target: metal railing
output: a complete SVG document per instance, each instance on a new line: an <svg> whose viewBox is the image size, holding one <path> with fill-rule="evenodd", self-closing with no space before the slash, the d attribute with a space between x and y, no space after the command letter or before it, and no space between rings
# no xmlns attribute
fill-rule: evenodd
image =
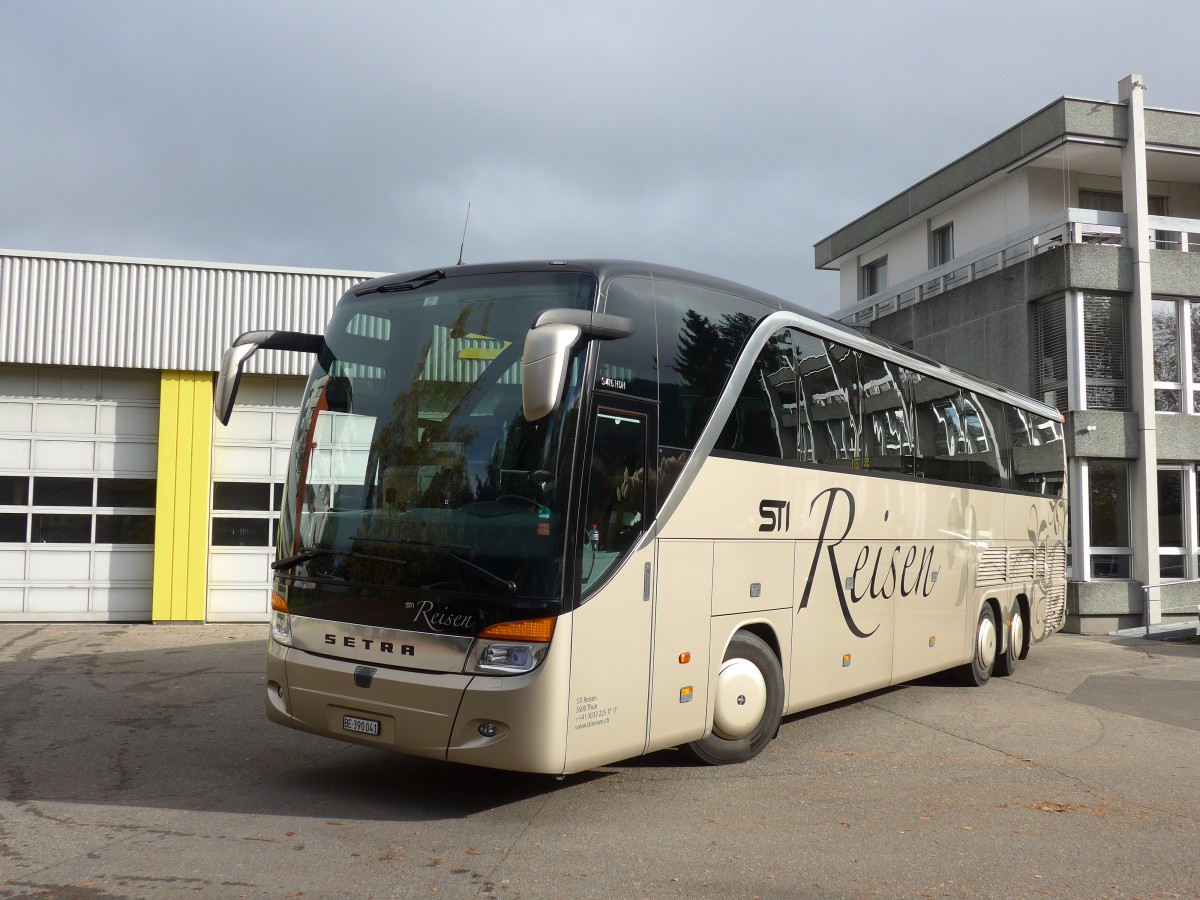
<svg viewBox="0 0 1200 900"><path fill-rule="evenodd" d="M1158 216L1149 216L1148 221L1151 231L1150 238L1153 249L1185 252L1200 252L1200 221Z"/></svg>
<svg viewBox="0 0 1200 900"><path fill-rule="evenodd" d="M1151 600L1150 591L1178 585L1196 584L1200 583L1200 579L1181 579L1155 584L1142 585L1141 589L1143 593L1143 613L1145 636L1149 637L1152 624L1161 624L1161 599ZM1153 610L1152 603L1156 603L1160 605L1157 610Z"/></svg>
<svg viewBox="0 0 1200 900"><path fill-rule="evenodd" d="M1037 255L1070 244L1086 244L1118 247L1127 245L1126 233L1127 219L1124 214L1071 208L1060 214L901 283L892 286L851 306L835 311L832 317L846 324L860 326L943 293L947 290L996 272ZM1200 252L1200 220L1150 216L1149 220L1151 245L1154 249Z"/></svg>

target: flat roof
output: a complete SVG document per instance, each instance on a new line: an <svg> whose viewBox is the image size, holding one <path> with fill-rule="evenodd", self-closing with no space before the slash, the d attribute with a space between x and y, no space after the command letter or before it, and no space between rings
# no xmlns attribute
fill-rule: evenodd
<svg viewBox="0 0 1200 900"><path fill-rule="evenodd" d="M1127 137L1127 123L1123 103L1061 97L984 144L947 165L814 244L815 267L820 269L979 182L1037 156L1059 144L1071 140L1124 142ZM1166 109L1145 108L1146 139L1148 146L1200 149L1200 114Z"/></svg>

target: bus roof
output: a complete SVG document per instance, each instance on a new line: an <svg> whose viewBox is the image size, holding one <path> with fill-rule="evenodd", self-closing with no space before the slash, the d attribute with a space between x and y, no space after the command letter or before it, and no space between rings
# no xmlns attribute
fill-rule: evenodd
<svg viewBox="0 0 1200 900"><path fill-rule="evenodd" d="M638 277L667 280L694 285L757 302L773 310L796 314L800 327L807 327L819 335L871 353L931 376L950 380L959 385L1050 418L1062 421L1062 413L1057 409L1011 389L949 366L932 358L833 320L792 301L736 282L685 269L640 261L612 259L578 259L574 260L531 260L448 266L379 277L356 285L350 293L360 296L410 282L477 275L528 272L571 272L591 274L596 277L602 292L609 281L619 277Z"/></svg>

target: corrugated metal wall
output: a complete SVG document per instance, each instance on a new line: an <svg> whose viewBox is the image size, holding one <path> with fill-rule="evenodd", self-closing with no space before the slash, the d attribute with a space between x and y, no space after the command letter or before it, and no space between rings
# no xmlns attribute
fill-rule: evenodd
<svg viewBox="0 0 1200 900"><path fill-rule="evenodd" d="M224 349L243 331L270 328L321 333L338 299L349 287L378 274L253 267L224 267L210 264L0 251L0 362L11 363L215 372ZM312 363L306 355L271 351L257 353L246 366L249 372L288 375L306 375Z"/></svg>

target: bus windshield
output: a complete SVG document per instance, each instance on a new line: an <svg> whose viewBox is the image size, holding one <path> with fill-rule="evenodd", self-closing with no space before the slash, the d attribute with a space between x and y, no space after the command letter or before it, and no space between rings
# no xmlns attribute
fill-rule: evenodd
<svg viewBox="0 0 1200 900"><path fill-rule="evenodd" d="M277 575L293 579L289 597L294 611L332 619L384 625L397 617L385 613L390 593L455 598L558 601L562 598L565 508L580 384L578 355L569 370L562 404L554 414L532 424L522 417L520 368L524 337L540 310L557 307L592 308L596 286L593 276L574 273L512 273L450 277L405 289L349 295L334 312L302 403L282 510Z"/></svg>

